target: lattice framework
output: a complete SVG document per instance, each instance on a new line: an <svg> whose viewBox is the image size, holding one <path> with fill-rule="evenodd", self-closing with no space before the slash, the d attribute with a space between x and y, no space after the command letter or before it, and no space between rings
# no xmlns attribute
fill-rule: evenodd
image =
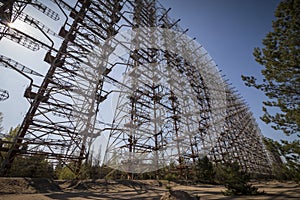
<svg viewBox="0 0 300 200"><path fill-rule="evenodd" d="M187 173L188 169L204 152L215 162L225 162L236 159L244 169L254 172L260 169L267 173L270 164L263 145L261 134L247 106L224 81L223 83L225 98L217 95L221 92L218 80L219 74L213 61L200 45L201 54L195 54L199 62L195 63L178 53L158 48L132 49L125 45L128 55L120 55L115 51L120 42L116 35L143 27L156 27L165 28L182 33L187 33L178 24L179 20L173 20L169 15L169 11L155 0L128 0L124 1L110 0L101 1L91 0L80 0L71 5L65 0L51 0L56 9L49 8L39 1L11 0L1 1L0 18L0 40L8 39L32 51L45 51L44 61L49 63L50 67L41 84L37 85L31 81L24 94L31 104L15 140L0 145L1 151L7 151L7 156L1 165L1 175L6 174L13 163L14 158L19 155L43 155L50 159L71 167L75 162L77 174L79 173L81 164L88 156L93 141L100 135L109 130L107 161L115 160L116 167L132 172L133 158L129 164L121 163L120 157L126 155L130 157L134 153L149 152L148 156L141 156L144 163L138 172L149 171L149 161L154 159L158 167L166 166L165 157L173 156L182 174ZM115 93L116 88L120 89L114 117L111 122L100 121L97 116L111 95ZM27 6L32 6L54 21L63 21L60 31L55 31L23 10ZM16 20L23 21L41 32L50 41L46 43L8 25ZM1 55L1 65L6 66L13 66L14 70L27 74L39 76L40 74L26 67L10 58ZM143 32L135 37L141 44L152 43L154 39ZM122 82L116 75L120 70L127 75ZM164 149L170 144L174 145L174 153ZM194 66L206 67L213 70L202 70ZM192 39L186 46L194 44ZM162 79L164 84L157 84ZM8 143L12 148L7 148ZM222 106L217 106L222 102ZM216 115L217 110L220 115Z"/></svg>

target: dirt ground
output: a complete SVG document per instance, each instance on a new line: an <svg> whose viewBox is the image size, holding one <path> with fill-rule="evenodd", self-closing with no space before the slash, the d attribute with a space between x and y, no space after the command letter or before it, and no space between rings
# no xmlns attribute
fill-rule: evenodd
<svg viewBox="0 0 300 200"><path fill-rule="evenodd" d="M147 180L139 181L120 180L118 181L92 180L80 182L56 181L45 179L13 178L0 178L0 200L50 200L54 199L59 200L90 200L99 199L103 200L112 199L118 199L123 200L127 199L138 200L159 200L163 194L167 191L166 187L167 183L166 181ZM226 189L222 186L205 184L193 185L184 185L175 183L171 183L172 190L179 190L187 192L194 196L200 197L201 200L223 199L230 200L255 199L259 200L276 199L300 199L300 185L292 182L254 182L253 185L258 186L260 191L264 191L266 194L253 196L223 196L221 191Z"/></svg>

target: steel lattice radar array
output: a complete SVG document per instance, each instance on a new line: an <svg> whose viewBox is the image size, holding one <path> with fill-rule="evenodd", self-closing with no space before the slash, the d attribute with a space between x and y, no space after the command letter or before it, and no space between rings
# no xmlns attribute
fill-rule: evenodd
<svg viewBox="0 0 300 200"><path fill-rule="evenodd" d="M177 20L170 18L168 10L155 0L106 0L102 1L90 0L66 1L60 0L42 1L12 0L4 1L0 0L0 42L16 43L33 52L44 52L44 57L36 62L45 62L50 65L46 74L32 69L4 55L0 55L1 66L19 73L29 80L29 85L23 95L29 100L30 107L15 138L9 141L2 140L0 150L6 152L1 167L1 175L7 174L17 156L43 155L50 161L68 166L76 173L80 173L80 167L87 158L93 146L106 145L104 164L112 168L131 173L140 173L154 171L167 166L171 163L176 164L182 175L188 172L198 159L206 155L215 163L237 161L243 169L252 172L269 173L270 165L268 154L262 142L262 135L251 113L242 98L222 78L213 60L202 46L187 36L187 31L180 27ZM25 32L19 27L13 27L14 23L23 23L31 27ZM8 91L0 90L1 101L8 98ZM36 82L37 77L43 78L38 85ZM39 40L36 34L45 39ZM35 15L38 10L40 15Z"/></svg>

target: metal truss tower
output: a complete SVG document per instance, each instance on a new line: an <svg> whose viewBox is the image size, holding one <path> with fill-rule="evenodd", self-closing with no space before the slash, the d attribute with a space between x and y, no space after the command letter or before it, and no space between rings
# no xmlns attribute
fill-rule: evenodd
<svg viewBox="0 0 300 200"><path fill-rule="evenodd" d="M237 92L234 88L227 84L226 89L227 102L226 106L226 110L225 129L220 135L217 142L211 150L209 154L209 159L216 163L236 162L240 165L243 170L256 174L271 174L270 164L271 162L269 153L266 149L262 141L263 137L257 124L252 114L241 96Z"/></svg>
<svg viewBox="0 0 300 200"><path fill-rule="evenodd" d="M30 107L14 140L1 142L0 150L6 152L6 156L1 165L1 176L7 174L17 156L44 155L47 159L67 165L78 174L82 163L87 159L92 144L100 134L109 134L104 162L111 167L132 173L140 173L155 170L165 166L172 162L176 163L182 174L187 173L189 167L205 154L214 162L238 161L244 170L252 172L259 170L263 173L267 173L270 165L261 134L247 106L222 78L213 61L203 47L190 38L184 36L187 31L182 29L178 24L179 20L173 20L169 15L170 9L165 9L157 0L81 0L75 1L51 0L51 8L36 0L0 0L0 40L10 40L32 51L45 51L45 57L40 59L49 64L48 72L43 75L9 58L2 56L0 62L5 67L13 69L29 79L30 84L23 95L30 101ZM11 26L14 21L21 21L29 25L45 37L45 41ZM25 11L27 6L39 11L49 18L45 23L35 18ZM61 23L60 29L56 31L48 24L49 20ZM35 84L32 75L44 77L40 85ZM102 120L101 115L108 115L105 110L112 110L113 115ZM152 45L158 41L160 45Z"/></svg>

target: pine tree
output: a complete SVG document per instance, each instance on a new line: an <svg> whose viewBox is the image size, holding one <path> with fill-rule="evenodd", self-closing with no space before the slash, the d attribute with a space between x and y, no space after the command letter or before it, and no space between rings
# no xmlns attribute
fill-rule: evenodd
<svg viewBox="0 0 300 200"><path fill-rule="evenodd" d="M264 140L263 141L267 149L271 154L271 158L272 157L274 161L273 166L273 175L274 175L276 179L283 180L294 180L298 182L300 181L300 165L299 163L300 159L299 154L300 156L300 144L299 140L291 141L292 142L284 141L280 141L282 142L275 141L269 138L264 138ZM284 163L282 159L280 158L284 157Z"/></svg>
<svg viewBox="0 0 300 200"><path fill-rule="evenodd" d="M213 183L214 181L215 172L214 171L213 165L209 160L207 156L204 157L200 159L199 158L196 168L196 173L197 181L205 183Z"/></svg>
<svg viewBox="0 0 300 200"><path fill-rule="evenodd" d="M254 87L263 91L270 100L263 102L266 107L263 107L264 115L260 118L267 124L271 123L272 127L276 130L282 130L288 135L300 132L300 47L300 0L284 0L279 4L275 13L276 20L273 23L273 31L268 33L263 42L264 47L262 49L258 48L255 48L253 54L258 63L264 66L264 68L261 72L264 77L262 83L258 83L256 78L252 76L241 76L247 86Z"/></svg>
<svg viewBox="0 0 300 200"><path fill-rule="evenodd" d="M228 189L222 193L225 195L252 195L259 194L262 192L258 192L258 188L253 186L249 183L250 179L250 175L246 172L241 170L237 162L233 162L235 163L226 163L223 165L219 165L217 171L217 177L219 182L224 185L224 186Z"/></svg>

